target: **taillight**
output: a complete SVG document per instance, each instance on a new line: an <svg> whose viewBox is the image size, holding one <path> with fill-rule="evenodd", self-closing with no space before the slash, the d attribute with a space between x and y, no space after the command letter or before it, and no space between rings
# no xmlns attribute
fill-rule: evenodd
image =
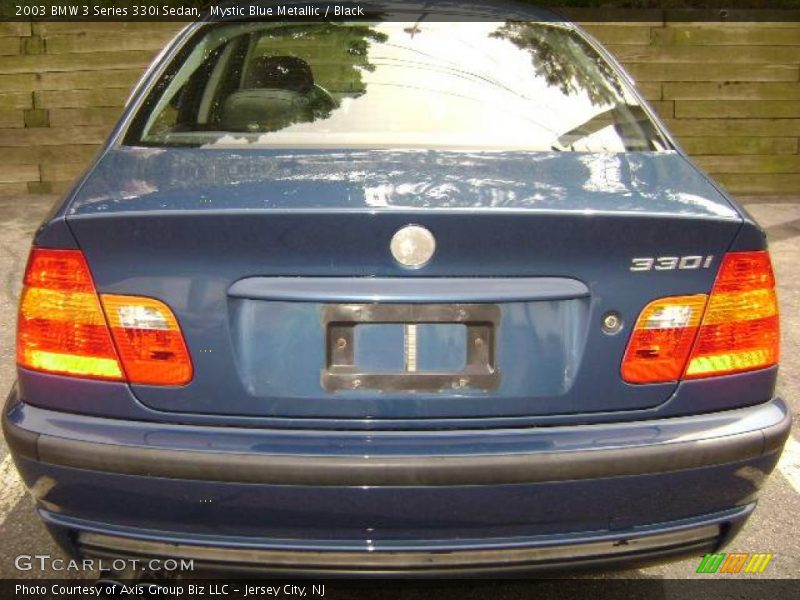
<svg viewBox="0 0 800 600"><path fill-rule="evenodd" d="M778 309L774 277L768 251L729 253L724 257L685 372L685 378L699 378L746 371L769 367L778 363L780 347Z"/></svg>
<svg viewBox="0 0 800 600"><path fill-rule="evenodd" d="M101 298L114 340L128 380L133 383L139 383L169 385L183 385L192 379L192 366L179 325L170 308L162 302L151 298L102 294Z"/></svg>
<svg viewBox="0 0 800 600"><path fill-rule="evenodd" d="M154 385L182 385L192 379L192 364L179 326L169 307L156 300L131 296L98 295L88 266L82 253L77 250L60 250L33 248L25 275L18 320L17 363L24 368L59 374Z"/></svg>
<svg viewBox="0 0 800 600"><path fill-rule="evenodd" d="M661 298L647 305L637 320L623 360L621 371L623 379L630 383L655 383L715 376L765 368L777 364L779 357L779 335L778 312L774 278L768 253L764 251L729 253L725 255L710 296L702 295Z"/></svg>
<svg viewBox="0 0 800 600"><path fill-rule="evenodd" d="M631 383L650 383L677 380L684 370L707 300L707 295L693 295L662 298L648 304L641 313L635 325L622 365L622 375L624 380Z"/></svg>
<svg viewBox="0 0 800 600"><path fill-rule="evenodd" d="M123 380L123 374L88 266L81 252L76 250L34 249L31 253L25 275L18 319L17 361L20 366L41 371L111 380Z"/></svg>

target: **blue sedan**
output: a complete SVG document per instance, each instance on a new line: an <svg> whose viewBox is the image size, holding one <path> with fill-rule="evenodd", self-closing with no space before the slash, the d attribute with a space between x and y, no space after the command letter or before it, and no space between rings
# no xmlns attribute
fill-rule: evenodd
<svg viewBox="0 0 800 600"><path fill-rule="evenodd" d="M758 491L776 464L791 424L786 404L774 394L779 354L779 327L775 283L764 234L755 221L687 158L613 58L582 30L538 8L461 6L432 15L401 8L350 21L267 21L215 18L192 24L174 40L141 80L103 151L35 233L20 303L17 345L18 376L2 414L5 436L42 519L61 546L74 557L188 559L198 568L314 574L478 574L646 563L716 551L735 536L755 508Z"/></svg>

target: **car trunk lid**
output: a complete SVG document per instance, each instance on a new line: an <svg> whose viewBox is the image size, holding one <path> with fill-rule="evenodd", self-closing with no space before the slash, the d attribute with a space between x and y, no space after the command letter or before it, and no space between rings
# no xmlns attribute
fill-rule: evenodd
<svg viewBox="0 0 800 600"><path fill-rule="evenodd" d="M677 153L580 154L576 153L487 153L392 151L347 152L120 148L107 152L67 208L67 221L87 257L100 292L152 296L169 304L180 322L194 362L194 380L183 387L132 386L142 403L159 411L261 417L418 420L572 414L638 410L664 403L676 387L673 383L634 386L623 382L618 372L630 329L643 305L658 297L708 292L720 260L741 224L740 215L699 172ZM397 231L411 224L429 229L437 243L433 258L421 269L403 268L390 253L390 241ZM692 257L691 268L631 270L635 258ZM619 334L602 331L603 316L619 314L624 324Z"/></svg>

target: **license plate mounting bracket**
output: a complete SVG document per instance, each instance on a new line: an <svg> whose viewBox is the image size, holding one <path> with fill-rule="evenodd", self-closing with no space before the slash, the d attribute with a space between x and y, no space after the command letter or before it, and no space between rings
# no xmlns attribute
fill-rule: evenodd
<svg viewBox="0 0 800 600"><path fill-rule="evenodd" d="M496 364L495 336L500 320L500 308L493 304L328 304L323 307L322 319L326 340L326 363L321 373L321 385L328 391L370 389L385 392L435 392L447 390L493 390L499 386L500 374ZM416 325L425 323L460 324L466 327L466 357L464 369L458 372L406 371L387 373L362 373L354 363L355 326L362 324L391 324Z"/></svg>

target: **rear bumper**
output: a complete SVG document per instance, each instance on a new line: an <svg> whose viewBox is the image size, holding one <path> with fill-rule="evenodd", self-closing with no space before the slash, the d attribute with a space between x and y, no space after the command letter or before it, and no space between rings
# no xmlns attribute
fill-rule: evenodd
<svg viewBox="0 0 800 600"><path fill-rule="evenodd" d="M263 430L124 421L60 413L18 403L12 398L3 414L3 429L21 474L36 499L41 515L61 544L75 555L181 557L228 570L255 567L272 571L401 573L494 572L527 569L640 563L707 551L721 546L735 534L753 509L757 492L776 463L792 422L786 406L779 398L757 406L704 415L627 423L526 429L420 432L354 432Z"/></svg>
<svg viewBox="0 0 800 600"><path fill-rule="evenodd" d="M781 449L789 433L792 419L784 403L779 398L769 403L722 413L628 423L515 430L407 433L345 432L277 431L203 427L121 421L59 413L21 404L3 414L3 432L14 455L46 464L125 475L242 483L337 486L476 485L548 482L656 474L757 459Z"/></svg>
<svg viewBox="0 0 800 600"><path fill-rule="evenodd" d="M252 571L322 577L329 575L418 576L494 575L566 569L595 569L619 566L639 566L713 551L735 535L755 508L754 503L717 514L615 533L601 532L568 536L545 536L488 540L462 540L446 549L418 547L371 549L365 544L350 548L326 549L319 539L289 548L251 541L247 546L237 545L235 541L204 543L202 538L188 541L179 537L149 536L147 532L114 531L92 523L76 523L45 512L44 519L52 529L77 531L74 544L80 555L102 560L107 565L120 558L146 565L152 558L165 565L167 560L193 562L193 573L248 573Z"/></svg>

